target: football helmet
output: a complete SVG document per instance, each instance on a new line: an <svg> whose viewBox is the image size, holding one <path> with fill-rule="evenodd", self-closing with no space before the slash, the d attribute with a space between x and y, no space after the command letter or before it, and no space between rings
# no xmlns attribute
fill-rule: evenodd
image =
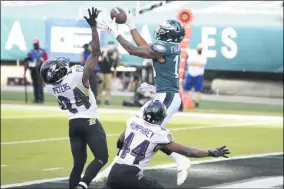
<svg viewBox="0 0 284 189"><path fill-rule="evenodd" d="M155 39L167 42L171 42L180 43L184 38L185 34L185 30L182 24L179 22L175 20L167 20L163 23L158 25L155 32L154 33L154 37Z"/></svg>
<svg viewBox="0 0 284 189"><path fill-rule="evenodd" d="M63 57L59 57L57 58L53 58L48 60L43 63L40 69L40 74L43 80L46 84L49 84L54 85L60 83L63 79L71 70L69 66L69 60Z"/></svg>
<svg viewBox="0 0 284 189"><path fill-rule="evenodd" d="M143 112L143 119L147 122L151 124L160 125L161 125L167 115L167 109L164 103L158 100L153 100L146 106Z"/></svg>

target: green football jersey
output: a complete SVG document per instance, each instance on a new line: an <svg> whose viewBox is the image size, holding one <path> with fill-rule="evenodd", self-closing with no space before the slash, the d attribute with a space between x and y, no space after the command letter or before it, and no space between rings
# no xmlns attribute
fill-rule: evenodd
<svg viewBox="0 0 284 189"><path fill-rule="evenodd" d="M175 43L163 42L159 41L151 45L151 49L157 54L161 56L166 60L162 63L157 60L153 60L153 74L157 93L178 92L179 88L179 67L181 50L179 44Z"/></svg>

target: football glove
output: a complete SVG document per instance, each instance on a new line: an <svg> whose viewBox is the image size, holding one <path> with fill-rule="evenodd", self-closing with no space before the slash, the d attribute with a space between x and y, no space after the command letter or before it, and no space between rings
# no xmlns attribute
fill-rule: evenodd
<svg viewBox="0 0 284 189"><path fill-rule="evenodd" d="M97 26L99 30L100 29L103 30L111 34L116 38L118 38L116 37L120 34L119 33L116 28L115 22L116 18L115 17L112 21L112 23L108 24L106 24L103 20L98 22Z"/></svg>
<svg viewBox="0 0 284 189"><path fill-rule="evenodd" d="M136 28L136 27L132 21L133 16L131 15L133 15L133 11L131 10L129 11L127 11L127 19L125 23L128 27L130 31L131 30Z"/></svg>
<svg viewBox="0 0 284 189"><path fill-rule="evenodd" d="M145 82L141 83L141 84L139 88L140 91L145 92L152 92L156 93L156 87Z"/></svg>
<svg viewBox="0 0 284 189"><path fill-rule="evenodd" d="M92 14L89 8L88 10L89 16L89 17L88 19L85 15L84 17L90 26L91 27L97 26L97 20L96 20L98 16L99 12L96 7L95 10L93 6L92 9Z"/></svg>
<svg viewBox="0 0 284 189"><path fill-rule="evenodd" d="M209 150L208 153L209 151L209 156L215 157L219 157L221 156L227 158L229 158L225 155L228 154L230 154L229 150L225 148L227 147L225 146L220 147L222 148L217 148L217 149L213 151Z"/></svg>

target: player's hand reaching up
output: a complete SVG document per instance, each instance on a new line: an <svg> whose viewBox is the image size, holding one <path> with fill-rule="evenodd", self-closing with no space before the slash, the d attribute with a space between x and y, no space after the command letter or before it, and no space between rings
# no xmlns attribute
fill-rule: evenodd
<svg viewBox="0 0 284 189"><path fill-rule="evenodd" d="M229 149L226 149L226 146L222 146L221 148L217 148L217 149L213 151L209 150L208 153L209 151L209 156L215 157L219 157L221 156L227 158L229 158L225 155L228 154L230 154Z"/></svg>
<svg viewBox="0 0 284 189"><path fill-rule="evenodd" d="M135 28L135 26L133 22L132 21L133 15L132 17L133 13L133 10L132 12L131 10L127 12L127 19L125 23L129 28L129 30L131 30Z"/></svg>
<svg viewBox="0 0 284 189"><path fill-rule="evenodd" d="M97 26L97 20L96 20L98 16L99 12L96 7L95 10L93 6L92 9L92 13L89 8L88 10L89 16L89 17L88 19L85 15L84 17L90 26L91 27Z"/></svg>
<svg viewBox="0 0 284 189"><path fill-rule="evenodd" d="M116 18L114 18L110 24L105 23L103 20L98 22L97 26L99 30L100 29L103 30L111 34L112 34L116 39L119 34L116 28L116 24L115 22Z"/></svg>

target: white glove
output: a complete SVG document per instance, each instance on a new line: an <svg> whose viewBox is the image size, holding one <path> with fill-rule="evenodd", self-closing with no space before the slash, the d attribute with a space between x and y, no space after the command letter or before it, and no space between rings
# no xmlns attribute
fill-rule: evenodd
<svg viewBox="0 0 284 189"><path fill-rule="evenodd" d="M147 92L152 92L156 93L156 87L145 82L144 82L140 85L139 89L140 91Z"/></svg>
<svg viewBox="0 0 284 189"><path fill-rule="evenodd" d="M121 34L117 31L116 27L115 23L116 25L115 20L116 19L115 17L112 21L112 23L108 24L107 24L102 20L103 21L98 21L97 24L97 28L102 30L106 31L111 34L112 34L116 39L118 35L119 35Z"/></svg>
<svg viewBox="0 0 284 189"><path fill-rule="evenodd" d="M131 15L133 15L133 11L126 11L127 13L127 19L125 23L129 28L129 30L135 29L136 27L132 21L133 16Z"/></svg>

